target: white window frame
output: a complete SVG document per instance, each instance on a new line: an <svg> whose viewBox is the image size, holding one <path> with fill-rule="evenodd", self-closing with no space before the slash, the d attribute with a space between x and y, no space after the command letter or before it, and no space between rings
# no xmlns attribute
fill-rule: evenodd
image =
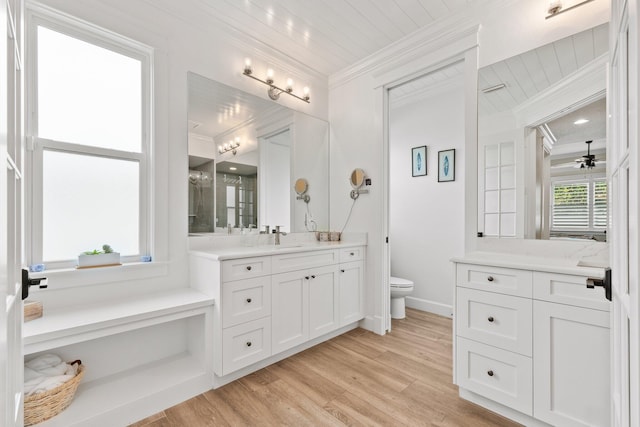
<svg viewBox="0 0 640 427"><path fill-rule="evenodd" d="M595 183L602 181L607 185L606 174L597 173L584 177L569 177L565 176L559 177L555 177L551 179L551 185L552 189L551 194L551 203L550 216L551 232L566 233L580 233L584 232L591 233L601 233L606 231L607 227L597 228L594 225L595 221L594 214L595 207L594 205ZM553 189L556 184L570 185L571 184L581 184L583 183L587 183L588 199L588 204L589 224L587 228L561 228L553 227L554 207L553 201L554 197L554 193ZM607 186L607 195L608 193L608 185Z"/></svg>
<svg viewBox="0 0 640 427"><path fill-rule="evenodd" d="M26 256L28 264L42 263L43 253L43 193L43 150L48 150L135 161L139 164L139 254L121 257L122 263L128 264L140 262L140 255L153 255L152 233L154 221L152 190L153 176L152 124L153 50L147 46L94 25L30 1L27 5L26 21L28 54L27 61L27 83L26 87L27 101L27 162L30 173L28 177L27 187L26 210L32 214L27 217L26 229L27 233ZM39 138L37 126L37 29L39 25L50 29L141 61L141 152L130 152ZM56 262L48 262L45 268L49 271L74 268L77 262L75 259Z"/></svg>

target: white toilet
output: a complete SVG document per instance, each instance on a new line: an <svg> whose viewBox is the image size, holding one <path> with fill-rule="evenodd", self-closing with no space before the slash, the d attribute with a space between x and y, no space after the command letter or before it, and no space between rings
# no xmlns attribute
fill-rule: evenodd
<svg viewBox="0 0 640 427"><path fill-rule="evenodd" d="M410 295L414 289L414 283L411 281L406 279L390 276L390 291L391 297L390 310L391 318L396 319L403 319L406 317L405 308L405 296Z"/></svg>

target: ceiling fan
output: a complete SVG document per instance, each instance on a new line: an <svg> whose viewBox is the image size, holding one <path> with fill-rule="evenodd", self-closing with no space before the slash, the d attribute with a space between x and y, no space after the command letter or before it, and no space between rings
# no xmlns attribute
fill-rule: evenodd
<svg viewBox="0 0 640 427"><path fill-rule="evenodd" d="M575 168L585 169L591 169L596 166L597 162L598 162L594 155L590 154L590 144L594 141L590 140L585 142L588 148L587 150L587 154L582 156L581 158L575 160L576 163Z"/></svg>

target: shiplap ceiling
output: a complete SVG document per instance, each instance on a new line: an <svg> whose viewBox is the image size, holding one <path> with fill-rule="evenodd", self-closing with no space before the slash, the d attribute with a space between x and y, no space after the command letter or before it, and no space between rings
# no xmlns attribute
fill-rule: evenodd
<svg viewBox="0 0 640 427"><path fill-rule="evenodd" d="M512 109L575 72L608 51L608 24L604 24L591 29L587 30L483 68L479 70L478 87L480 91L478 98L480 116L494 114ZM482 89L497 85L502 83L506 84L505 88L488 93L483 93Z"/></svg>
<svg viewBox="0 0 640 427"><path fill-rule="evenodd" d="M223 25L245 34L322 74L328 76L363 59L379 50L417 30L460 11L473 0L180 0L145 0L150 4L188 20L202 22L205 18L212 25Z"/></svg>

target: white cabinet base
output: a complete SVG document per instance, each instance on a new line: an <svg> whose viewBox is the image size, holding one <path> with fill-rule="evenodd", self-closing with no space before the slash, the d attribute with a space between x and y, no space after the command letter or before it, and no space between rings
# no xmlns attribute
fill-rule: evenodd
<svg viewBox="0 0 640 427"><path fill-rule="evenodd" d="M483 396L463 388L459 388L459 396L466 400L481 406L489 410L528 427L552 427L551 425L524 414L509 407L505 406Z"/></svg>

